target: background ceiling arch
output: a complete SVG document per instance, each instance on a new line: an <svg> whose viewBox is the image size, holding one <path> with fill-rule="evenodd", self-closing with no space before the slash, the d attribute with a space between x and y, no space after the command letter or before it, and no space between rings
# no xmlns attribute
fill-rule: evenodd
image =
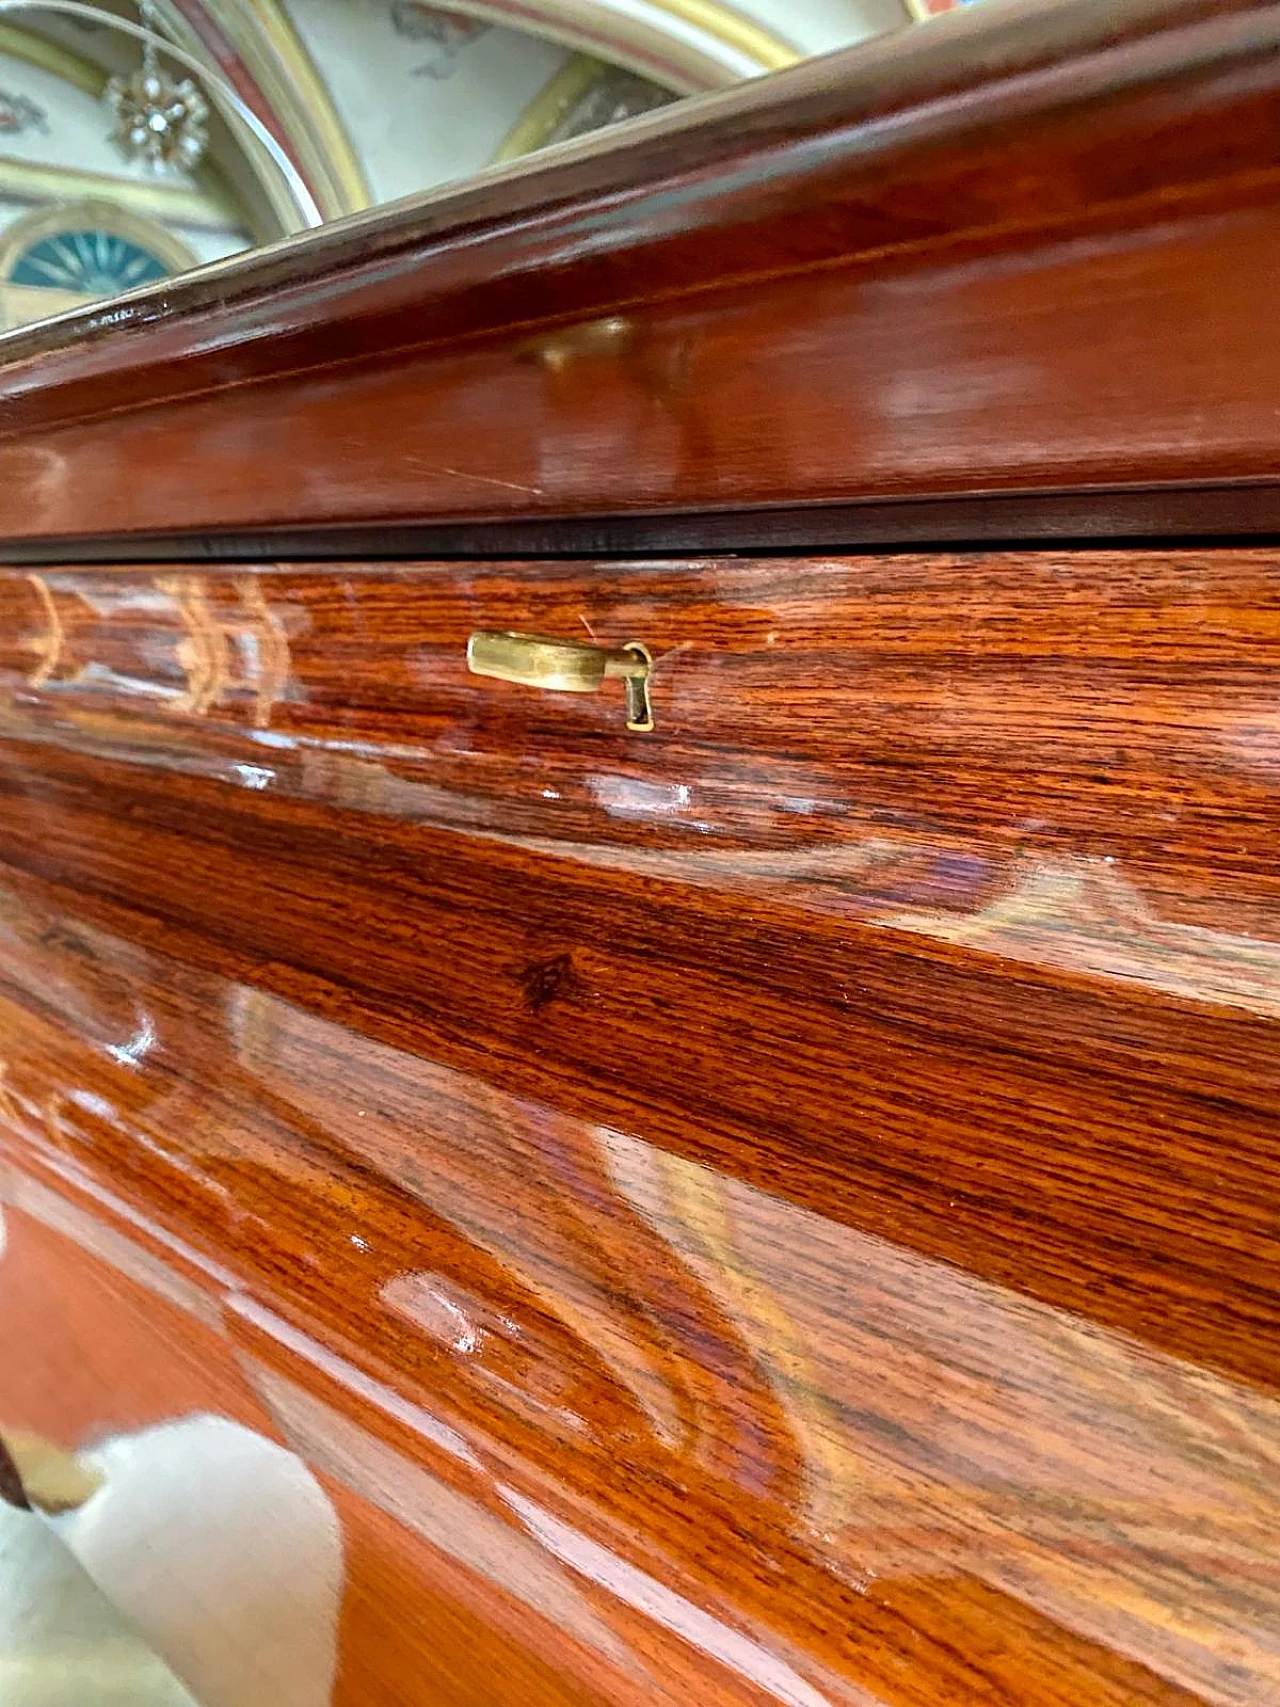
<svg viewBox="0 0 1280 1707"><path fill-rule="evenodd" d="M516 119L493 155L493 165L513 160L553 143L570 139L666 103L668 93L619 64L608 64L584 53L573 54Z"/></svg>
<svg viewBox="0 0 1280 1707"><path fill-rule="evenodd" d="M6 19L0 29L0 230L34 207L92 197L113 201L131 213L156 220L168 227L201 259L215 259L252 241L253 227L213 152L197 172L184 179L152 177L142 166L125 163L108 140L109 122L102 94L112 67L88 52Z"/></svg>
<svg viewBox="0 0 1280 1707"><path fill-rule="evenodd" d="M909 16L949 8L962 0L454 0L448 10L421 0L148 0L151 25L221 75L280 145L327 220L428 189L695 92L713 90L904 24ZM154 177L115 152L103 92L108 76L138 68L139 44L103 23L43 13L35 0L28 12L0 16L0 232L34 209L84 199L113 201L130 216L153 220L202 261L296 231L300 216L284 182L244 120L212 90L208 155L193 173L167 167ZM90 0L97 10L136 24L139 0Z"/></svg>
<svg viewBox="0 0 1280 1707"><path fill-rule="evenodd" d="M106 23L97 28L78 19L41 11L35 3L29 10L0 18L0 95L33 103L40 111L39 121L14 127L0 122L0 195L28 201L69 199L90 194L115 199L136 212L206 231L209 237L192 245L201 259L211 259L297 228L298 216L278 177L245 127L223 115L214 101L207 155L194 173L152 172L143 164L127 162L109 139L114 122L103 93L110 75L135 71L139 61L139 45ZM125 3L96 9L136 22L136 11Z"/></svg>
<svg viewBox="0 0 1280 1707"><path fill-rule="evenodd" d="M149 0L173 39L214 63L286 148L327 219L366 209L373 199L356 147L335 106L325 76L309 54L286 8L276 0Z"/></svg>
<svg viewBox="0 0 1280 1707"><path fill-rule="evenodd" d="M462 0L460 11L533 32L648 77L673 92L690 93L711 90L790 65L803 56L803 50L772 27L718 0ZM885 0L893 8L901 18L899 0Z"/></svg>

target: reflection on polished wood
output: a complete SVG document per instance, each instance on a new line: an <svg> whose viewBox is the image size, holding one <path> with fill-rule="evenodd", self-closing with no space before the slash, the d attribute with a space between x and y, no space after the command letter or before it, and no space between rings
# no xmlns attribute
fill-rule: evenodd
<svg viewBox="0 0 1280 1707"><path fill-rule="evenodd" d="M1280 552L1280 504L1274 292L1280 152L1280 7L1267 0L1051 0L974 11L467 188L186 279L0 348L0 1439L48 1442L95 1481L60 1514L1 1507L12 1524L45 1525L200 1707L1280 1707ZM591 667L643 642L654 727L628 731L621 683L583 694L468 672L469 637L510 631L568 642Z"/></svg>
<svg viewBox="0 0 1280 1707"><path fill-rule="evenodd" d="M0 1099L5 1161L0 1343L9 1426L73 1447L211 1413L297 1456L342 1530L337 1703L783 1702L790 1707L1109 1707L1280 1703L1275 1536L1280 1530L1280 937L1273 746L1280 570L1273 551L935 554L803 560L12 571L0 579ZM467 675L466 638L478 626L650 643L660 714L653 734L629 737L609 696L543 693ZM191 1682L183 1635L155 1646Z"/></svg>

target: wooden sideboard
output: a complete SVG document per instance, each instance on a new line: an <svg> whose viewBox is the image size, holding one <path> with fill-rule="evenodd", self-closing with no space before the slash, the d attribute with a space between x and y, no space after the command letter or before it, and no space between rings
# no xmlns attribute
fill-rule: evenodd
<svg viewBox="0 0 1280 1707"><path fill-rule="evenodd" d="M47 1442L89 1482L47 1523L203 1707L772 1707L1271 1707L1280 1702L1280 849L1280 355L1269 301L1280 258L1280 5L992 3L490 177L0 340L0 1434L0 1494L24 1499L22 1442ZM475 673L474 635L516 631L645 662L652 729L628 729L625 680L570 694Z"/></svg>

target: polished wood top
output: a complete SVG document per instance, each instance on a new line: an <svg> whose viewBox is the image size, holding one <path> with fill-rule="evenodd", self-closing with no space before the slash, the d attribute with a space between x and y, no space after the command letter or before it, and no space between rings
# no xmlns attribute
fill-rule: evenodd
<svg viewBox="0 0 1280 1707"><path fill-rule="evenodd" d="M0 1327L7 1427L37 1432L115 1476L170 1463L177 1517L148 1544L169 1590L124 1574L125 1609L202 1702L270 1707L284 1696L201 1693L222 1662L156 1611L213 1597L198 1490L211 1478L222 1534L297 1521L295 1633L342 1707L708 1702L715 1707L1271 1707L1280 1701L1275 1537L1280 1523L1280 900L1272 748L1280 582L1274 552L1257 550L535 564L62 570L0 578L0 1122L4 1152ZM619 695L554 695L465 674L472 628L508 626L652 647L654 732L627 734ZM226 1495L205 1435L210 1413L266 1464ZM94 1519L83 1543L117 1586L106 1523ZM225 1612L263 1600L252 1570Z"/></svg>
<svg viewBox="0 0 1280 1707"><path fill-rule="evenodd" d="M185 550L255 551L272 532L296 554L338 549L362 526L366 551L403 550L436 527L435 549L502 549L502 539L463 523L519 525L524 549L874 540L1273 531L1277 526L1277 357L1269 289L1280 264L1280 7L1258 0L1041 0L1003 7L998 1L670 112L454 191L345 223L0 342L0 538L37 556L98 535L186 536Z"/></svg>

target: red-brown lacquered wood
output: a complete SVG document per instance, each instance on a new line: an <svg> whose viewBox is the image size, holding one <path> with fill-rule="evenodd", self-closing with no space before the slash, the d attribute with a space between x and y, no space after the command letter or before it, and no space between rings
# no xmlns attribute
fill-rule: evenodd
<svg viewBox="0 0 1280 1707"><path fill-rule="evenodd" d="M1269 697L1280 641L1280 579L1269 551L1010 555L654 564L350 567L344 572L63 571L3 580L0 852L15 866L80 891L88 915L207 967L344 1016L356 1002L361 1028L595 1121L633 1128L831 1214L1214 1364L1274 1383L1275 1132L1280 959ZM473 626L647 643L653 653L654 734L628 736L619 692L558 696L467 675L465 644Z"/></svg>
<svg viewBox="0 0 1280 1707"><path fill-rule="evenodd" d="M0 535L14 542L121 533L238 533L365 523L643 514L879 501L1037 493L1056 517L1068 492L1082 533L1112 513L1106 489L1171 489L1185 518L1186 484L1214 489L1213 516L1233 481L1275 496L1277 359L1269 330L1280 239L1280 6L1219 0L1043 0L1043 4L979 8L642 123L631 132L387 214L367 217L0 343ZM1280 510L1249 487L1253 525L1275 527ZM998 504L973 537L1010 525Z"/></svg>
<svg viewBox="0 0 1280 1707"><path fill-rule="evenodd" d="M1267 550L1039 551L782 559L244 567L203 573L177 567L56 568L0 576L0 729L10 736L239 783L242 787L412 822L536 839L598 862L625 845L636 869L751 891L772 886L810 905L861 916L893 903L883 872L904 866L902 850L943 843L956 858L979 854L949 880L961 907L993 898L1012 857L1109 856L1165 914L1212 924L1212 893L1196 916L1192 896L1231 873L1234 905L1269 904L1276 878L1268 687L1280 657L1280 555ZM472 630L516 629L615 646L640 638L653 652L654 735L627 736L620 683L597 695L546 694L470 675L464 659ZM862 848L878 837L875 882ZM948 881L929 892L945 906Z"/></svg>
<svg viewBox="0 0 1280 1707"><path fill-rule="evenodd" d="M293 1447L320 1478L345 1536L337 1703L579 1702L1016 1703L1061 1707L1275 1701L1273 1544L1280 1417L1274 1395L891 1243L630 1131L583 1122L263 993L123 942L20 878L4 897L0 1021L5 1039L6 1253L0 1328L10 1346L7 1404L65 1445L210 1408ZM191 1572L199 1533L171 1538L170 1570ZM174 1249L175 1235L217 1255L214 1270ZM222 1514L251 1534L271 1510ZM795 1156L787 1188L822 1159Z"/></svg>
<svg viewBox="0 0 1280 1707"><path fill-rule="evenodd" d="M0 1260L1 1421L76 1448L210 1410L299 1454L342 1534L343 1578L332 1621L337 1707L677 1702L805 1707L1255 1707L1280 1702L1274 1545L1280 1429L1280 933L1271 704L1280 644L1280 568L1266 550L551 564L64 569L0 576L0 1088L6 1242ZM467 634L505 625L653 650L654 733L627 735L620 692L561 697L465 674ZM170 1545L179 1584L202 1556L186 1531ZM171 1630L162 1653L181 1675L187 1652Z"/></svg>

